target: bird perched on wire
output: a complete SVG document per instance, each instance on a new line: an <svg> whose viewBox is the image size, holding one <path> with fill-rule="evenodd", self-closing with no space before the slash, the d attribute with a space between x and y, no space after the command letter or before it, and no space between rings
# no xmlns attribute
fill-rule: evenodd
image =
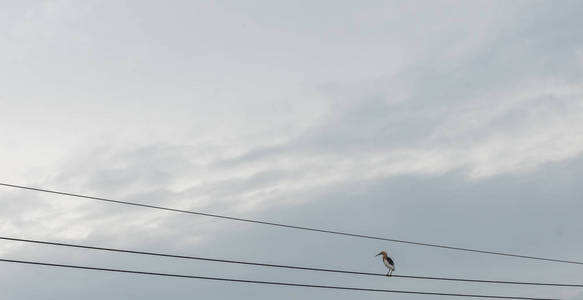
<svg viewBox="0 0 583 300"><path fill-rule="evenodd" d="M395 264L393 260L387 255L387 252L383 251L382 251L375 256L383 255L382 256L382 260L384 264L389 270L389 271L387 274L387 276L392 276L392 273L395 269Z"/></svg>

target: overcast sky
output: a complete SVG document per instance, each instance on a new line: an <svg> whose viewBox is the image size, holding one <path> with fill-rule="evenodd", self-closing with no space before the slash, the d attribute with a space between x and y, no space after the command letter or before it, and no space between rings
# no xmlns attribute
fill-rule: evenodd
<svg viewBox="0 0 583 300"><path fill-rule="evenodd" d="M163 206L402 239L530 255L583 261L583 35L583 1L34 1L0 1L0 181ZM6 236L253 261L383 272L385 268L375 254L386 249L397 263L395 274L464 277L503 280L583 283L582 266L472 254L400 244L294 231L3 188L0 192L0 235ZM261 286L60 269L0 263L1 299L361 299L429 299L433 297ZM197 275L440 292L453 292L583 299L582 289L445 283L276 270L85 251L0 241L0 257Z"/></svg>

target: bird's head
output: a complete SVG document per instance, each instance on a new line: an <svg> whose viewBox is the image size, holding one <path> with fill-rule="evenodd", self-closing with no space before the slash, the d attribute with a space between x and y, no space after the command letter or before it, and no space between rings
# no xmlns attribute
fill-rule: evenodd
<svg viewBox="0 0 583 300"><path fill-rule="evenodd" d="M380 255L387 256L387 253L384 251L382 251L375 256L378 256Z"/></svg>

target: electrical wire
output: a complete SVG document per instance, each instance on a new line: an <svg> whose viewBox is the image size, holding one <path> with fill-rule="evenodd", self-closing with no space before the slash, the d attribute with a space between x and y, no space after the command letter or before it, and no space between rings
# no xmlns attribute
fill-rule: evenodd
<svg viewBox="0 0 583 300"><path fill-rule="evenodd" d="M383 273L378 273L333 269L310 267L286 265L265 263L223 259L193 256L180 255L164 253L111 248L84 245L67 243L53 242L0 236L0 240L12 241L73 248L85 249L103 251L132 254L193 260L197 260L224 263L248 265L264 267L291 269L309 271L336 273L355 275L371 276L388 277ZM391 275L390 277L410 279L431 280L451 281L494 284L528 285L541 286L568 287L583 287L583 284L546 283L538 282L509 281L495 280L470 279L462 278L439 277L404 275Z"/></svg>
<svg viewBox="0 0 583 300"><path fill-rule="evenodd" d="M583 265L583 262L579 261L531 256L494 251L467 248L437 244L397 239L368 235L338 231L324 229L279 223L243 218L194 211L137 203L104 198L66 192L5 183L0 182L0 186L8 187L67 196L87 199L111 203L147 208L209 217L224 219L228 220L273 226L283 228L324 233L329 234L376 240L415 245L429 247L460 251L510 257L551 262L571 264Z"/></svg>
<svg viewBox="0 0 583 300"><path fill-rule="evenodd" d="M489 295L448 293L401 290L379 289L341 286L325 285L307 284L272 281L267 281L251 280L217 277L202 276L152 272L141 271L122 269L105 268L74 265L49 263L43 262L3 259L0 258L0 262L24 264L77 269L123 273L145 275L169 277L207 280L253 284L258 284L297 287L314 288L357 291L366 292L392 293L409 294L440 296L464 297L483 298L506 299L529 300L557 300L554 298L542 298L528 297L511 296Z"/></svg>

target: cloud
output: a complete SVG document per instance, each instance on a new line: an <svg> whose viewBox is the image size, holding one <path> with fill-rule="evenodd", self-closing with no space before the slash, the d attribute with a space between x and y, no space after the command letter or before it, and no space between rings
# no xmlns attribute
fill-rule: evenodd
<svg viewBox="0 0 583 300"><path fill-rule="evenodd" d="M472 177L490 176L503 173L525 171L547 163L569 159L580 154L583 149L580 136L583 132L583 123L579 116L583 113L583 91L579 86L568 83L538 82L528 85L523 84L513 90L488 94L476 99L470 99L465 103L443 107L436 116L424 111L417 112L414 104L406 103L387 105L376 100L361 102L325 121L286 144L254 150L228 162L233 166L253 165L255 170L266 171L271 168L287 169L291 172L302 169L320 173L314 175L321 181L327 178L370 178L403 174L436 174L463 169Z"/></svg>
<svg viewBox="0 0 583 300"><path fill-rule="evenodd" d="M69 1L29 9L3 36L16 40L5 53L13 69L5 74L10 92L0 99L13 99L0 113L0 130L6 137L3 172L33 168L35 160L52 162L25 175L23 184L129 201L346 231L543 256L577 258L583 246L575 238L583 228L580 220L583 137L582 41L579 3L516 2L512 7L494 2L471 4L375 4L357 11L353 4L316 4L308 9L292 6L280 16L273 7L235 4L164 6L127 2L125 6L103 4L79 8ZM118 247L310 265L376 270L383 267L370 257L389 246L402 272L549 281L577 281L579 269L442 252L396 244L338 238L57 196L6 190L0 221L2 234ZM49 298L52 283L69 299L107 297L83 291L104 291L112 299L172 297L200 296L211 299L245 295L255 298L331 297L329 293L236 287L203 283L45 271L14 267L4 274L0 284L19 283L6 289L12 298ZM190 273L325 282L321 276L80 252L1 242L1 255ZM329 279L342 284L392 286L417 289L416 283L338 277ZM565 291L509 288L495 292L552 296ZM461 291L472 287L427 283L425 289ZM352 294L337 294L337 298L354 298ZM31 69L22 73L20 62Z"/></svg>
<svg viewBox="0 0 583 300"><path fill-rule="evenodd" d="M438 49L402 70L392 71L378 78L353 82L349 84L332 83L321 86L321 96L326 99L334 99L320 121L288 140L276 145L254 149L226 163L254 165L259 168L263 165L318 169L322 173L316 176L323 181L327 178L357 177L368 178L414 173L431 174L463 170L472 178L527 171L547 163L569 159L578 156L582 152L581 137L583 126L580 118L583 100L580 80L583 70L576 62L583 45L573 10L566 7L555 9L550 14L545 4L534 9L511 30L507 27L479 28L478 32L485 34L479 42L464 44L464 50L453 56L447 55L447 49ZM517 22L507 15L506 24ZM316 158L305 165L301 162Z"/></svg>

